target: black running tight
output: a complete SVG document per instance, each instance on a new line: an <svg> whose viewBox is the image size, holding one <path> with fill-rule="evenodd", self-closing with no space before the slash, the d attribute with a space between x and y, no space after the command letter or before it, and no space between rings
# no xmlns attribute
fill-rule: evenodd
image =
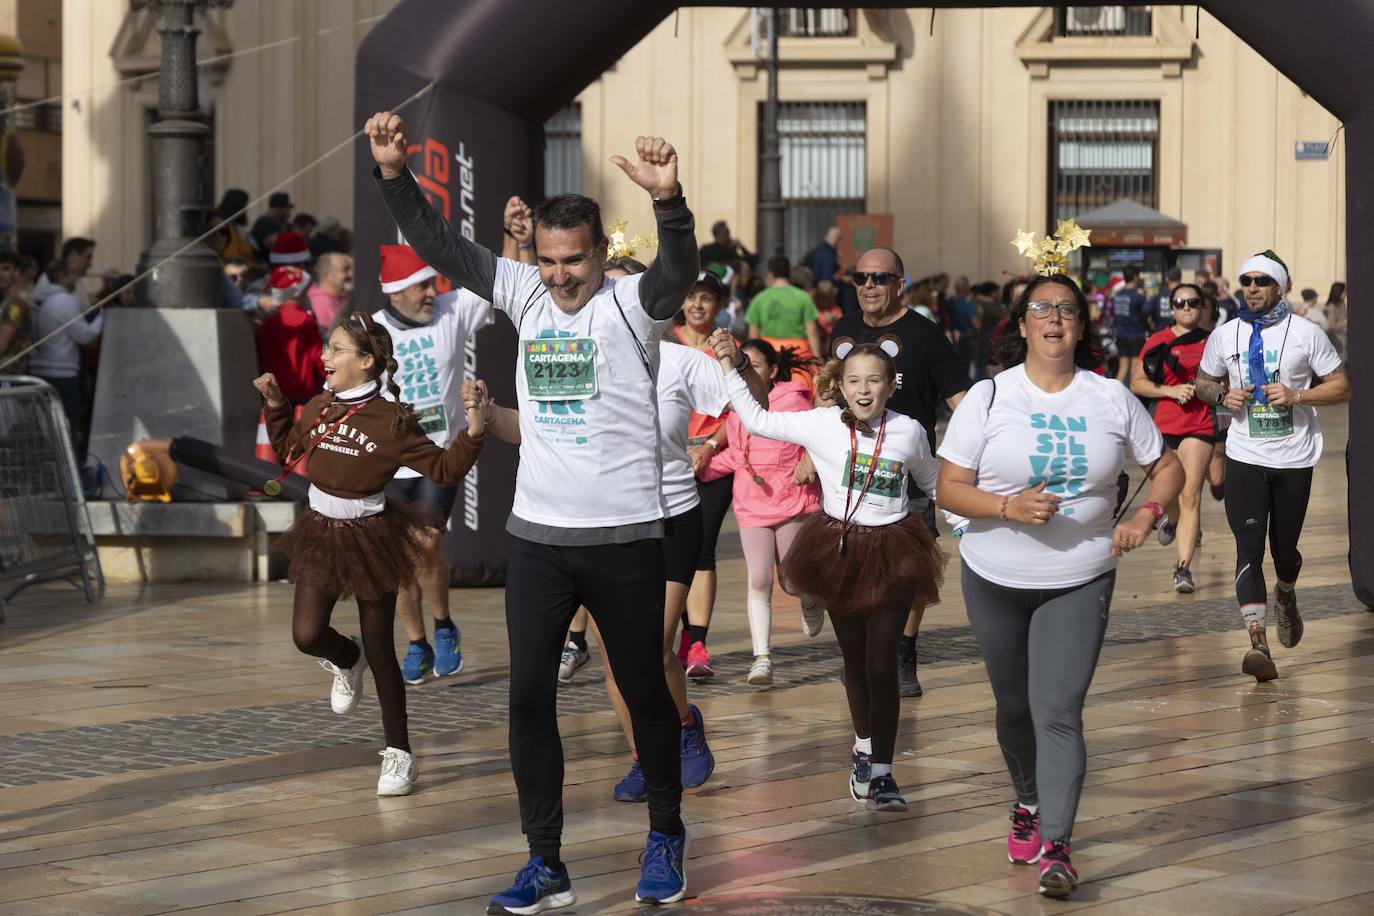
<svg viewBox="0 0 1374 916"><path fill-rule="evenodd" d="M1236 576L1236 595L1241 608L1258 606L1258 619L1263 620L1263 609L1268 601L1263 567L1267 533L1277 579L1290 583L1296 582L1303 559L1297 548L1310 498L1313 468L1271 469L1240 462L1228 457L1226 461L1225 505L1227 517L1237 545Z"/></svg>
<svg viewBox="0 0 1374 916"><path fill-rule="evenodd" d="M910 599L898 604L863 615L831 610L830 617L844 659L844 684L856 738L872 737L871 762L890 765L893 761L900 710L897 646L910 610Z"/></svg>
<svg viewBox="0 0 1374 916"><path fill-rule="evenodd" d="M381 710L385 739L388 746L409 751L406 705L404 687L393 641L396 595L392 594L376 600L357 599L364 651L371 669ZM351 668L357 663L359 652L354 642L330 626L330 617L338 598L299 583L295 588L292 625L294 645L303 653L327 660L341 669Z"/></svg>

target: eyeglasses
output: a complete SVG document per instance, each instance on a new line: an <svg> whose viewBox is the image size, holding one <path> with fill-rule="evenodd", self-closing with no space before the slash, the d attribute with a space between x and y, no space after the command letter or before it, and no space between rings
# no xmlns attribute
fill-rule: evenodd
<svg viewBox="0 0 1374 916"><path fill-rule="evenodd" d="M1263 288L1274 285L1276 281L1269 275L1247 275L1240 277L1239 282L1242 287L1249 287L1253 285Z"/></svg>
<svg viewBox="0 0 1374 916"><path fill-rule="evenodd" d="M1173 310L1192 310L1201 308L1202 300L1198 298L1189 298L1187 299L1180 299L1173 302Z"/></svg>
<svg viewBox="0 0 1374 916"><path fill-rule="evenodd" d="M324 344L322 351L323 357L327 358L340 353L346 353L350 352L360 354L364 352L356 348L336 347L330 344Z"/></svg>
<svg viewBox="0 0 1374 916"><path fill-rule="evenodd" d="M884 271L865 272L859 271L854 271L852 275L855 286L860 287L866 286L871 279L874 285L880 286L898 280L898 275Z"/></svg>
<svg viewBox="0 0 1374 916"><path fill-rule="evenodd" d="M1070 302L1056 304L1039 301L1032 301L1027 304L1027 312L1037 318L1042 319L1048 317L1052 310L1057 311L1060 318L1066 320L1072 320L1077 318L1080 312L1078 304Z"/></svg>

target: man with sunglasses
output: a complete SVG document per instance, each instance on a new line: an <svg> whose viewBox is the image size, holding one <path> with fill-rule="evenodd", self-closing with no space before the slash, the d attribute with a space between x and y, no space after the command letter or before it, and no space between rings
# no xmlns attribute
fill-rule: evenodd
<svg viewBox="0 0 1374 916"><path fill-rule="evenodd" d="M887 407L918 421L927 430L933 452L938 404L942 399L953 411L971 384L967 367L939 326L901 304L906 285L904 265L898 253L888 248L874 248L862 253L851 276L861 311L842 316L831 331L831 352L843 339L862 343L894 338L901 349L895 359L898 386ZM902 696L920 696L923 692L917 673L916 642L924 607L912 608L900 645L899 685ZM931 532L936 533L934 504L913 480L908 486L914 510L917 506Z"/></svg>
<svg viewBox="0 0 1374 916"><path fill-rule="evenodd" d="M1237 541L1236 593L1251 642L1241 670L1261 682L1278 677L1266 638L1266 585L1262 567L1267 533L1276 573L1275 614L1280 643L1288 649L1297 645L1304 633L1294 585L1303 562L1297 546L1309 500L1314 467L1322 455L1323 438L1314 407L1347 402L1351 389L1344 365L1326 335L1311 321L1291 313L1285 295L1290 285L1287 266L1270 250L1248 259L1240 268L1243 299L1238 316L1215 329L1207 343L1198 374L1197 396L1233 416L1227 443L1225 502L1228 521Z"/></svg>

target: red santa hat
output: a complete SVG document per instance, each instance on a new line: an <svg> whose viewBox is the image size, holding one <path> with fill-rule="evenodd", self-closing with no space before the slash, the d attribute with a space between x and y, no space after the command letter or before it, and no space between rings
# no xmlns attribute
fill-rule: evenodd
<svg viewBox="0 0 1374 916"><path fill-rule="evenodd" d="M295 231L279 231L269 256L270 263L274 265L305 263L311 259L307 244L304 238Z"/></svg>
<svg viewBox="0 0 1374 916"><path fill-rule="evenodd" d="M379 279L382 292L389 295L403 290L437 276L437 271L422 260L410 246L404 245L380 245L381 264Z"/></svg>
<svg viewBox="0 0 1374 916"><path fill-rule="evenodd" d="M310 275L302 269L292 266L277 266L271 273L268 284L268 292L275 301L284 302L299 298L304 292L310 281Z"/></svg>

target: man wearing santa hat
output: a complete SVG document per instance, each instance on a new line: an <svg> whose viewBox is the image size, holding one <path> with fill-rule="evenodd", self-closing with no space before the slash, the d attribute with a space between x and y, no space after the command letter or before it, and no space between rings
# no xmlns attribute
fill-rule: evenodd
<svg viewBox="0 0 1374 916"><path fill-rule="evenodd" d="M407 245L382 245L379 282L388 304L372 316L391 333L402 401L411 404L430 439L445 449L466 425L460 393L466 340L495 319L490 303L464 288L436 296L436 272ZM437 548L456 499L457 487L443 487L403 466L388 491L397 492L424 515L432 530L432 556L412 585L398 595L397 610L411 644L402 665L403 679L410 684L420 684L431 672L438 678L458 673L463 665L459 630L449 616L449 566ZM428 607L434 619L434 647L427 641L421 604Z"/></svg>
<svg viewBox="0 0 1374 916"><path fill-rule="evenodd" d="M271 273L265 295L258 302L267 315L261 326L258 343L259 358L262 371L274 374L283 393L294 404L302 404L319 393L324 379L322 368L322 340L313 316L304 305L306 289L310 281L310 275L296 266L277 266Z"/></svg>
<svg viewBox="0 0 1374 916"><path fill-rule="evenodd" d="M1324 331L1310 321L1291 312L1285 295L1291 287L1287 266L1271 249L1245 260L1239 274L1244 298L1238 316L1217 327L1208 338L1196 379L1196 396L1232 417L1226 444L1225 508L1237 547L1235 590L1251 644L1243 659L1242 672L1262 682L1278 677L1267 639L1267 588L1262 566L1267 535L1276 575L1274 611L1280 645L1293 649L1305 631L1294 588L1303 561L1298 545L1309 501L1314 469L1323 452L1323 438L1315 407L1348 402L1352 389L1343 363Z"/></svg>

